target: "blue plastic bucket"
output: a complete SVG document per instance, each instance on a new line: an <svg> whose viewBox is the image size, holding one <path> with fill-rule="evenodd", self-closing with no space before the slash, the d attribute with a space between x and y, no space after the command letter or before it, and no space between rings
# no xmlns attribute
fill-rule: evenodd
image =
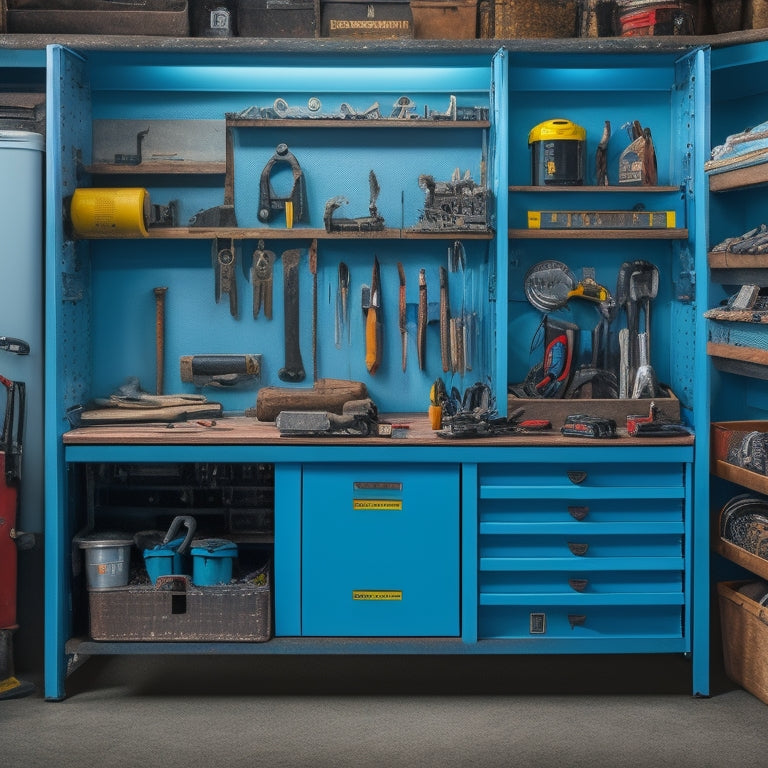
<svg viewBox="0 0 768 768"><path fill-rule="evenodd" d="M178 549L185 540L182 536L165 544L161 544L154 548L143 550L145 566L150 580L154 583L158 577L167 575L190 574L189 558L179 554Z"/></svg>
<svg viewBox="0 0 768 768"><path fill-rule="evenodd" d="M237 556L237 545L227 540L219 539L201 539L193 542L191 550L193 565L192 582L198 586L210 586L229 582L232 578L233 564L234 560Z"/></svg>

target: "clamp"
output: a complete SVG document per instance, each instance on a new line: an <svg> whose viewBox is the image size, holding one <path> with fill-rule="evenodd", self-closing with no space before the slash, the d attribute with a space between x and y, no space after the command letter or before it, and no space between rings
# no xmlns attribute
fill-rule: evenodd
<svg viewBox="0 0 768 768"><path fill-rule="evenodd" d="M276 148L275 152L263 169L260 179L260 191L258 213L258 219L262 222L267 223L272 219L273 211L284 210L286 215L286 227L291 228L294 220L301 221L305 220L306 212L306 192L303 172L296 158L285 143L280 143ZM272 188L270 179L272 171L277 164L287 164L291 167L293 175L293 183L289 195L282 197L277 196Z"/></svg>

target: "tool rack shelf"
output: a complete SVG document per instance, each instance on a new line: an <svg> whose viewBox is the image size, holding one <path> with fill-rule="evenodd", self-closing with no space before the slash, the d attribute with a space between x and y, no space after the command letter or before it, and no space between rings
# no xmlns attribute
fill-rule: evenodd
<svg viewBox="0 0 768 768"><path fill-rule="evenodd" d="M97 163L85 166L84 171L90 174L100 176L104 175L115 176L160 175L224 175L226 171L226 164L222 161L147 161L137 165L105 163Z"/></svg>
<svg viewBox="0 0 768 768"><path fill-rule="evenodd" d="M151 227L146 238L138 234L127 236L119 236L109 233L102 235L90 235L81 239L131 239L150 240L197 239L228 238L239 240L259 239L266 240L305 240L310 239L329 240L491 240L494 236L494 232L458 231L424 232L389 228L378 231L348 233L332 232L316 228L257 228L203 227L197 228L165 227Z"/></svg>
<svg viewBox="0 0 768 768"><path fill-rule="evenodd" d="M725 192L731 190L750 188L768 183L768 162L764 162L737 169L715 172L709 176L709 190L714 193Z"/></svg>
<svg viewBox="0 0 768 768"><path fill-rule="evenodd" d="M596 228L584 229L543 230L537 229L520 229L514 228L509 230L509 239L524 239L547 240L554 239L558 240L567 239L577 240L584 239L600 239L653 240L687 240L690 232L685 228L654 229L640 230L618 229L600 229Z"/></svg>

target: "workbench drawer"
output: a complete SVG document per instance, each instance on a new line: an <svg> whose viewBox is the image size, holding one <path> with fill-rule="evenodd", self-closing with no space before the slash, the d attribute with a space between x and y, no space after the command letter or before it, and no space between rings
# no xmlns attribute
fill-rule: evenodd
<svg viewBox="0 0 768 768"><path fill-rule="evenodd" d="M520 533L501 535L481 536L480 549L481 568L486 561L500 561L514 567L518 559L542 558L547 559L564 559L578 567L588 568L597 561L608 559L625 559L629 568L634 559L682 557L682 534L657 535L599 534L599 526L594 526L589 534L564 533L527 535Z"/></svg>
<svg viewBox="0 0 768 768"><path fill-rule="evenodd" d="M526 462L485 465L481 468L479 476L480 499L511 498L524 498L527 493L542 498L555 497L555 492L565 490L573 492L574 498L588 496L590 492L605 489L638 489L637 497L645 496L654 489L684 488L683 465L675 462L650 462L639 465L623 463L600 463L585 461L568 463Z"/></svg>
<svg viewBox="0 0 768 768"><path fill-rule="evenodd" d="M631 595L640 593L664 595L670 593L683 593L683 571L678 569L653 571L642 570L639 564L628 561L625 570L598 571L576 566L555 570L533 571L488 571L483 573L481 592L485 599L492 600L491 596L550 595L571 595L575 593L588 597L594 595Z"/></svg>
<svg viewBox="0 0 768 768"><path fill-rule="evenodd" d="M672 604L658 604L652 605L627 602L623 605L603 605L585 600L558 605L542 600L525 605L505 606L481 604L480 611L481 639L503 638L516 639L567 639L571 641L585 640L631 638L681 638L683 624L681 603L684 596L680 594L669 597ZM658 595L650 597L658 602Z"/></svg>
<svg viewBox="0 0 768 768"><path fill-rule="evenodd" d="M682 498L644 498L628 497L623 491L617 490L614 498L584 498L576 500L539 498L531 499L484 499L480 507L480 521L490 525L507 522L522 523L580 523L584 525L599 523L642 524L680 522L683 518Z"/></svg>
<svg viewBox="0 0 768 768"><path fill-rule="evenodd" d="M458 636L460 632L459 609L460 550L459 469L457 465L360 465L341 469L333 466L306 466L303 472L302 564L302 636Z"/></svg>

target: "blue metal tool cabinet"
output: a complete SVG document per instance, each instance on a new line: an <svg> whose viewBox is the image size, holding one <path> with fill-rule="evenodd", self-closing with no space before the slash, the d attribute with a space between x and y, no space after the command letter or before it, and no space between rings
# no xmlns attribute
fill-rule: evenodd
<svg viewBox="0 0 768 768"><path fill-rule="evenodd" d="M351 44L308 41L266 45L237 41L209 47L48 46L46 477L46 698L62 699L69 670L83 655L135 653L420 653L425 654L674 653L692 656L692 693L706 696L709 686L708 379L701 308L706 302L706 186L702 168L709 149L709 49L705 46L643 48L621 41L607 49L482 40L472 44ZM407 371L402 371L396 320L398 261L406 267L409 305L415 304L417 270L424 267L432 286L455 235L411 235L423 199L418 174L448 179L455 168L487 181L495 206L489 232L461 234L466 254L465 282L451 285L477 316L473 369L449 381L459 389L487 380L505 414L507 384L522 380L531 366L530 341L542 317L524 299L521 280L531 265L548 257L594 268L597 280L611 286L624 259L648 258L663 274L654 308L654 366L676 394L695 438L598 441L545 437L445 442L414 429L406 440L282 440L268 424L187 440L165 434L123 440L108 431L79 437L66 420L67 409L108 394L130 375L149 385L154 377L153 286L169 286L165 387L182 392L174 361L182 355L204 351L263 353L262 385L277 384L284 339L280 319L255 321L249 315L247 283L240 272L240 317L212 298L211 239L219 233L235 239L243 260L263 238L274 251L301 248L301 307L311 306L307 245L317 238L319 298L317 366L321 376L363 380L380 411L425 420L430 385L441 372L439 345L430 325L425 370L418 368L412 340ZM275 637L267 643L93 643L81 618L73 614L72 537L84 522L81 471L90 464L156 462L273 463ZM213 120L281 97L299 107L315 96L331 108L345 101L362 110L377 100L385 111L403 93L434 109L444 108L453 94L461 105L487 107L488 117L447 126L325 125L288 121L234 130L236 231L177 229L143 238L73 238L62 213L76 187L144 186L156 202L179 199L181 221L223 201L224 166L185 174L182 166L149 171L100 166L91 144L96 121ZM605 119L616 127L637 118L652 126L659 164L659 187L627 190L612 186L544 190L530 186L529 129L544 120L563 115L586 127L591 158ZM287 142L307 173L310 218L288 230L279 221L266 228L256 220L258 173L279 142ZM658 232L536 233L526 228L527 210L632 208L675 210L676 227ZM387 231L360 238L325 235L321 203L337 193L349 198L349 215L366 211L369 169L377 173ZM374 255L380 261L386 329L383 365L374 377L365 372L359 286L370 281ZM354 312L347 340L335 345L333 299L338 261L350 265ZM226 413L253 406L255 390L222 393ZM310 322L304 314L300 339L306 370L311 371ZM355 482L393 483L389 490L368 497ZM595 317L580 306L571 318L591 329Z"/></svg>

